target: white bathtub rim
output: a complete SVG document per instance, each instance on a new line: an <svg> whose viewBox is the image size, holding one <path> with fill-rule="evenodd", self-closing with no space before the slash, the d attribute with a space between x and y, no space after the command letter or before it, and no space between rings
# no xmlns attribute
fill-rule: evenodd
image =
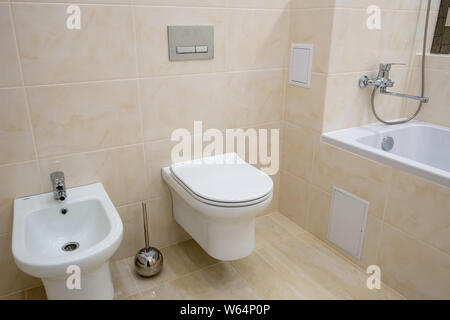
<svg viewBox="0 0 450 320"><path fill-rule="evenodd" d="M322 142L340 149L368 159L420 177L430 181L450 188L450 172L410 159L374 148L357 141L359 139L375 133L380 134L403 128L414 126L426 126L436 128L441 130L450 131L450 128L419 121L413 121L409 123L392 126L388 126L378 123L366 125L358 127L343 129L322 134L321 139Z"/></svg>

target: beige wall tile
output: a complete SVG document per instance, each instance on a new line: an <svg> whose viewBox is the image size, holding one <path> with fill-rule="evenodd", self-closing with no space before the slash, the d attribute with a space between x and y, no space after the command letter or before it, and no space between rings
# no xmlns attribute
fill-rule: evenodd
<svg viewBox="0 0 450 320"><path fill-rule="evenodd" d="M12 23L9 11L9 5L5 3L6 4L0 4L0 38L2 42L0 49L0 70L2 70L0 74L0 87L21 85L21 80L18 57L16 49L15 39L13 34Z"/></svg>
<svg viewBox="0 0 450 320"><path fill-rule="evenodd" d="M290 173L309 181L311 181L312 167L313 163L314 149L316 142L319 138L318 134L308 129L298 126L291 125L285 121L284 130L283 150L282 159L282 168Z"/></svg>
<svg viewBox="0 0 450 320"><path fill-rule="evenodd" d="M36 162L30 162L28 163L18 164L14 165L2 166L0 168L0 234L12 232L13 212L13 203L14 199L24 196L36 194L41 191L41 184L39 176L39 168Z"/></svg>
<svg viewBox="0 0 450 320"><path fill-rule="evenodd" d="M161 248L167 246L189 239L191 237L174 221L172 214L172 202L170 196L164 196L166 197L154 199L150 202L149 219L150 239L154 246Z"/></svg>
<svg viewBox="0 0 450 320"><path fill-rule="evenodd" d="M5 295L12 292L21 290L22 289L36 287L42 285L40 280L36 278L31 277L19 270L14 261L11 249L11 240L12 234L10 233L0 234L0 295Z"/></svg>
<svg viewBox="0 0 450 320"><path fill-rule="evenodd" d="M323 74L313 73L312 76L310 89L289 85L287 86L286 95L286 102L285 121L311 129L321 133L322 129L323 116L327 86L327 76Z"/></svg>
<svg viewBox="0 0 450 320"><path fill-rule="evenodd" d="M347 74L335 74L328 77L323 125L323 131L325 132L358 126L370 123L378 122L374 116L371 109L371 100L372 88L362 89L357 85L362 73L349 73ZM403 109L405 100L399 98L381 94L377 92L375 98L375 106L377 114L383 119L388 121L402 117ZM396 92L407 92L408 82L409 68L397 67L391 70L391 79L395 81L395 87L388 90ZM378 71L373 71L366 73L370 77L376 77Z"/></svg>
<svg viewBox="0 0 450 320"><path fill-rule="evenodd" d="M281 120L283 104L283 71L244 72L225 74L210 74L141 80L143 108L144 140L169 139L174 129L185 128L193 132L194 121L203 121L204 130L211 128L225 129Z"/></svg>
<svg viewBox="0 0 450 320"><path fill-rule="evenodd" d="M230 70L242 70L268 68L278 68L286 66L287 62L288 39L289 27L289 15L286 11L276 10L263 10L259 11L251 10L231 10L230 20L228 34L227 61Z"/></svg>
<svg viewBox="0 0 450 320"><path fill-rule="evenodd" d="M290 43L305 43L314 44L314 54L312 71L314 72L327 73L330 56L330 46L332 38L333 18L333 9L321 9L317 10L293 10L291 13L290 36Z"/></svg>
<svg viewBox="0 0 450 320"><path fill-rule="evenodd" d="M35 158L35 154L31 129L27 112L27 108L25 98L25 93L23 89L1 89L0 94L0 164L4 164L21 161L31 160Z"/></svg>
<svg viewBox="0 0 450 320"><path fill-rule="evenodd" d="M221 71L225 71L226 47L226 39L228 16L228 11L215 9L201 8L180 8L158 7L135 7L137 42L138 56L140 69L139 72L141 76L167 75L197 73ZM168 60L168 50L167 25L214 25L214 59L210 60L189 61L179 62L172 62Z"/></svg>
<svg viewBox="0 0 450 320"><path fill-rule="evenodd" d="M385 0L335 0L335 7L354 8L363 8L365 9L371 5L375 5L379 6L382 10L391 9L417 10L421 9L420 8L421 0L399 0L395 1Z"/></svg>
<svg viewBox="0 0 450 320"><path fill-rule="evenodd" d="M435 69L450 70L450 59L448 55L427 54L426 57L426 68L433 69ZM421 52L415 55L413 59L413 62L411 66L415 68L421 68L422 58Z"/></svg>
<svg viewBox="0 0 450 320"><path fill-rule="evenodd" d="M362 74L358 73L353 73L349 74L339 74L328 76L326 97L323 120L323 132L327 132L361 125L369 123L370 103L370 98L372 91L370 88L364 89L359 88L358 81ZM376 76L376 72L367 73L369 77Z"/></svg>
<svg viewBox="0 0 450 320"><path fill-rule="evenodd" d="M66 12L67 5L53 4L49 5L41 4L13 4L13 11L24 75L26 84L38 84L124 78L136 77L136 63L131 6L106 6L84 5L80 6L82 14L80 30L69 30L66 26L66 20L68 16Z"/></svg>
<svg viewBox="0 0 450 320"><path fill-rule="evenodd" d="M445 126L450 127L450 109L448 106L450 99L450 91L447 86L450 82L450 72L448 66L447 69L427 69L425 75L425 96L430 97L430 100L428 104L424 104L418 118L423 121ZM409 92L416 95L420 95L421 79L421 70L415 67L411 74ZM418 106L417 101L407 101L407 114L413 114ZM445 67L445 65L441 65L438 67Z"/></svg>
<svg viewBox="0 0 450 320"><path fill-rule="evenodd" d="M379 262L382 274L382 279L388 284L410 299L450 299L450 256L447 254L428 246L417 240L408 236L402 232L395 229L384 223Z"/></svg>
<svg viewBox="0 0 450 320"><path fill-rule="evenodd" d="M322 240L326 240L328 231L328 223L330 207L331 199L331 195L328 193L310 184L308 195L308 215L307 224L305 228L307 230L313 234L317 237Z"/></svg>
<svg viewBox="0 0 450 320"><path fill-rule="evenodd" d="M276 70L270 71L253 72L249 73L248 81L249 80L251 84L245 83L242 89L246 90L245 95L250 95L251 99L248 109L246 124L258 124L282 120L283 116L284 87L285 73L281 70ZM226 93L229 95L233 95L234 89L232 92ZM234 115L239 118L239 113ZM251 90L247 91L250 85ZM230 101L231 105L234 101Z"/></svg>
<svg viewBox="0 0 450 320"><path fill-rule="evenodd" d="M145 144L145 151L146 163L149 185L149 197L154 198L169 195L169 190L167 184L163 180L161 174L161 169L164 167L172 164L171 157L171 150L177 143L170 140L163 140L159 141L151 142Z"/></svg>
<svg viewBox="0 0 450 320"><path fill-rule="evenodd" d="M393 179L386 211L385 222L390 224L401 230L438 248L450 255L450 189L427 181L412 175L394 169Z"/></svg>
<svg viewBox="0 0 450 320"><path fill-rule="evenodd" d="M273 196L272 200L270 204L266 210L259 215L261 216L266 215L278 211L279 205L279 198L280 178L280 172L279 172L275 175L269 176L272 178L274 185L273 190Z"/></svg>
<svg viewBox="0 0 450 320"><path fill-rule="evenodd" d="M419 16L416 30L415 41L415 52L420 53L423 51L423 46L424 32L426 17L426 8L428 1L422 1L422 10L419 11ZM430 52L431 50L434 34L438 18L440 2L440 0L432 0L432 10L430 11L429 22L427 37L427 41L426 52Z"/></svg>
<svg viewBox="0 0 450 320"><path fill-rule="evenodd" d="M333 34L333 39L331 47L330 62L330 72L332 73L373 70L377 68L380 62L384 61L393 62L400 62L410 64L414 51L414 41L419 12L406 10L404 11L382 11L381 17L382 21L382 25L381 30L369 30L366 25L368 16L365 10L343 9L337 8L334 13ZM393 30L403 30L400 32L393 32Z"/></svg>
<svg viewBox="0 0 450 320"><path fill-rule="evenodd" d="M143 224L142 207L141 203L132 204L116 208L121 218L123 225L123 238L120 246L112 258L114 260L118 260L133 256L142 248L145 247L144 230ZM147 209L151 206L147 201Z"/></svg>
<svg viewBox="0 0 450 320"><path fill-rule="evenodd" d="M283 137L284 131L283 122L279 121L269 122L263 124L251 125L242 128L244 131L250 129L254 129L260 137L267 137L267 143L262 145L262 140L258 141L256 148L258 156L257 164L251 163L260 170L267 169L270 165L275 171L276 167L274 161L278 160L279 169L280 169L281 164ZM247 143L246 154L244 160L248 162L252 162L250 158L250 143ZM261 154L265 154L271 158L272 163L268 164L262 162ZM278 130L278 140L276 140L276 131L274 130ZM237 149L236 143L234 151L239 153ZM263 146L267 150L264 150L260 147ZM274 138L272 142L272 134L274 134ZM277 150L278 152L278 159L276 157ZM278 143L278 150L277 149L276 143ZM278 171L275 175L279 173Z"/></svg>
<svg viewBox="0 0 450 320"><path fill-rule="evenodd" d="M174 130L178 128L185 128L193 132L194 121L198 120L202 120L205 128L216 128L223 129L227 127L236 127L232 124L237 120L235 116L241 105L226 105L226 89L224 88L227 84L231 85L231 81L227 81L227 75L200 75L188 77L181 77L141 80L143 108L144 140L155 140L169 138Z"/></svg>
<svg viewBox="0 0 450 320"><path fill-rule="evenodd" d="M117 81L70 85L43 86L27 88L37 148L39 157L43 157L94 150L109 147L136 143L142 141L141 134L141 123L138 105L137 81Z"/></svg>
<svg viewBox="0 0 450 320"><path fill-rule="evenodd" d="M300 226L304 228L307 226L308 212L308 183L304 180L297 178L290 174L282 171L281 174L279 201L280 211L289 218Z"/></svg>
<svg viewBox="0 0 450 320"><path fill-rule="evenodd" d="M130 4L134 1L132 0L67 0L63 1L59 0L14 0L14 2L29 2L34 3L32 2L39 3L73 3L77 4L77 3L98 4Z"/></svg>
<svg viewBox="0 0 450 320"><path fill-rule="evenodd" d="M98 182L102 182L112 201L117 206L134 203L148 198L148 187L145 173L143 145L135 145L126 147L94 152L77 154L58 158L46 159L41 159L40 164L42 175L42 180L46 190L51 191L51 182L49 176L52 171L63 171L65 174L67 187L73 187Z"/></svg>
<svg viewBox="0 0 450 320"><path fill-rule="evenodd" d="M226 0L134 0L134 3L138 5L140 4L151 5L166 6L195 7L224 7L226 4Z"/></svg>
<svg viewBox="0 0 450 320"><path fill-rule="evenodd" d="M289 4L292 0L275 0L277 1L271 0L227 0L228 7L233 8L279 8L277 9L289 8Z"/></svg>
<svg viewBox="0 0 450 320"><path fill-rule="evenodd" d="M292 9L298 9L317 8L334 8L335 4L335 0L290 0L290 5Z"/></svg>
<svg viewBox="0 0 450 320"><path fill-rule="evenodd" d="M385 166L357 156L330 146L321 142L316 153L312 180L315 185L326 191L331 192L333 186L336 186L356 195L357 196L370 202L369 213L381 219L383 216L386 198L388 194L391 177L391 168Z"/></svg>

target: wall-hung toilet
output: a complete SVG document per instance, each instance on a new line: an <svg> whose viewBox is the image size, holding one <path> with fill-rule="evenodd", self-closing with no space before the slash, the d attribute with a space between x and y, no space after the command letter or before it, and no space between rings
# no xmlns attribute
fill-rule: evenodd
<svg viewBox="0 0 450 320"><path fill-rule="evenodd" d="M217 259L226 261L240 259L250 255L254 248L255 218L266 209L272 200L273 192L273 181L269 176L244 161L235 153L222 155L173 164L162 169L162 176L169 186L172 196L174 218L197 242L208 254Z"/></svg>

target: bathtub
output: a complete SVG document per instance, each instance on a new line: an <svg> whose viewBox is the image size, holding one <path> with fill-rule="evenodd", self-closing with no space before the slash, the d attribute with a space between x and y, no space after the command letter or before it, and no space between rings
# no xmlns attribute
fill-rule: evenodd
<svg viewBox="0 0 450 320"><path fill-rule="evenodd" d="M415 121L409 123L400 125L390 126L379 124L374 124L351 128L325 133L321 136L321 141L328 144L353 153L392 167L421 177L442 185L450 187L450 128L435 125L423 122ZM393 142L393 146L390 151L389 149ZM383 150L382 146L387 150Z"/></svg>

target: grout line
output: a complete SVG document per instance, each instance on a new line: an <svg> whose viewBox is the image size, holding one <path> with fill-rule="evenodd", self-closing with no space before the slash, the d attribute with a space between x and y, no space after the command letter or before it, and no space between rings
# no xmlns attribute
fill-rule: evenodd
<svg viewBox="0 0 450 320"><path fill-rule="evenodd" d="M115 205L116 209L118 209L122 208L136 205L140 205L143 202L149 202L156 201L162 199L164 199L164 196L160 196L162 195L158 196L151 197L137 201L135 201L118 205Z"/></svg>
<svg viewBox="0 0 450 320"><path fill-rule="evenodd" d="M0 164L0 168L19 165L28 164L35 162L39 163L43 161L61 159L79 155L84 155L93 154L101 152L105 152L114 151L122 149L134 147L138 147L142 145L145 147L146 144L159 143L169 141L170 137L158 139L152 140L144 140L143 142L139 142L121 145L113 146L102 147L97 149L92 150L88 150L76 152L42 156L35 159L22 161L17 161L9 162L4 164ZM280 124L283 121L279 120L274 120L276 121L272 121L241 126L240 128L256 128L262 126L268 126ZM224 132L227 129L238 129L233 127L234 128L226 128L220 130Z"/></svg>
<svg viewBox="0 0 450 320"><path fill-rule="evenodd" d="M395 230L397 232L404 235L406 237L411 238L426 247L433 249L438 252L447 256L448 257L450 257L450 253L446 252L434 245L419 238L415 235L411 234L411 233L401 229L398 227L388 222L384 222L383 224L387 225L391 228Z"/></svg>
<svg viewBox="0 0 450 320"><path fill-rule="evenodd" d="M310 131L314 133L315 134L319 135L319 138L322 134L322 132L316 129L314 129L310 127L306 126L305 125L291 122L288 120L283 120L282 122L286 125L295 128L307 131Z"/></svg>
<svg viewBox="0 0 450 320"><path fill-rule="evenodd" d="M31 164L36 162L36 163L40 162L36 159L32 160L28 160L22 161L11 162L3 164L0 165L0 168L4 168L12 166L18 166L27 164Z"/></svg>
<svg viewBox="0 0 450 320"><path fill-rule="evenodd" d="M148 166L144 135L144 121L142 99L142 91L140 77L139 59L138 48L137 29L137 25L135 8L134 6L130 6L132 17L133 34L134 38L135 60L136 74L138 78L136 82L137 86L137 97L138 109L140 121L139 120L140 128L140 132L142 144L142 150L144 165L145 183L147 192L150 192L149 170Z"/></svg>
<svg viewBox="0 0 450 320"><path fill-rule="evenodd" d="M140 4L130 0L128 3L122 3L108 2L104 3L98 2L91 3L83 2L77 2L76 5L87 6L114 6L123 7L133 5L131 6L138 7L165 8L166 9L189 9L212 10L231 10L254 11L286 11L290 9L288 7L284 8L279 8L247 7L235 7L226 5L224 6L202 6L194 5L190 6L182 5L162 5L146 4L144 3ZM69 5L74 4L73 2L63 1L56 1L52 2L40 1L33 2L29 1L10 1L15 4L30 5Z"/></svg>
<svg viewBox="0 0 450 320"><path fill-rule="evenodd" d="M43 284L34 286L30 287L26 287L28 288L18 290L4 295L0 295L0 300L1 300L10 296L22 293L24 293L25 301L26 299L26 294L25 294L27 291L42 287L43 287Z"/></svg>
<svg viewBox="0 0 450 320"><path fill-rule="evenodd" d="M36 158L32 160L38 161L37 162L39 181L41 192L44 187L42 179L42 174L40 165L38 159L38 154L34 129L32 121L31 112L31 108L28 97L28 93L25 87L24 74L23 69L22 60L20 56L18 41L16 32L14 14L13 16L12 2L8 2L9 12L11 23L12 31L14 39L14 43L16 52L16 59L18 60L20 79L23 88L22 93L24 96L25 103L28 123L31 135L34 152L34 158Z"/></svg>
<svg viewBox="0 0 450 320"><path fill-rule="evenodd" d="M394 169L390 167L390 172L389 183L387 192L385 196L385 200L382 217L381 218L381 226L377 241L377 248L375 254L375 261L378 266L380 263L379 259L381 250L381 246L383 237L385 219L390 196L392 188L393 181L393 177Z"/></svg>
<svg viewBox="0 0 450 320"><path fill-rule="evenodd" d="M133 81L142 80L157 80L161 79L184 78L193 77L223 75L233 74L248 73L268 72L279 71L285 71L288 69L282 65L281 67L261 68L250 69L232 70L227 70L211 72L193 73L168 74L149 76L145 76L126 78L103 79L95 80L78 81L66 82L52 83L21 85L23 86L11 86L1 87L0 90L4 89L31 88L47 87L60 86L79 85L100 83L107 82Z"/></svg>
<svg viewBox="0 0 450 320"><path fill-rule="evenodd" d="M372 215L371 216L381 221L382 225L382 232L384 229L384 224L388 225L393 228L397 231L417 241L423 245L430 248L434 249L450 257L450 253L444 251L431 243L425 241L419 238L415 235L407 231L400 229L396 226L384 221L385 215L383 211L383 217L379 218L378 216ZM329 191L324 190L322 187L315 184L307 181L303 178L284 169L279 172L281 172L290 176L297 179L310 184L326 194L331 195ZM392 181L389 185L389 189L390 191ZM381 233L380 231L380 246L381 244ZM378 251L375 258L378 259ZM379 246L378 250L382 249Z"/></svg>

